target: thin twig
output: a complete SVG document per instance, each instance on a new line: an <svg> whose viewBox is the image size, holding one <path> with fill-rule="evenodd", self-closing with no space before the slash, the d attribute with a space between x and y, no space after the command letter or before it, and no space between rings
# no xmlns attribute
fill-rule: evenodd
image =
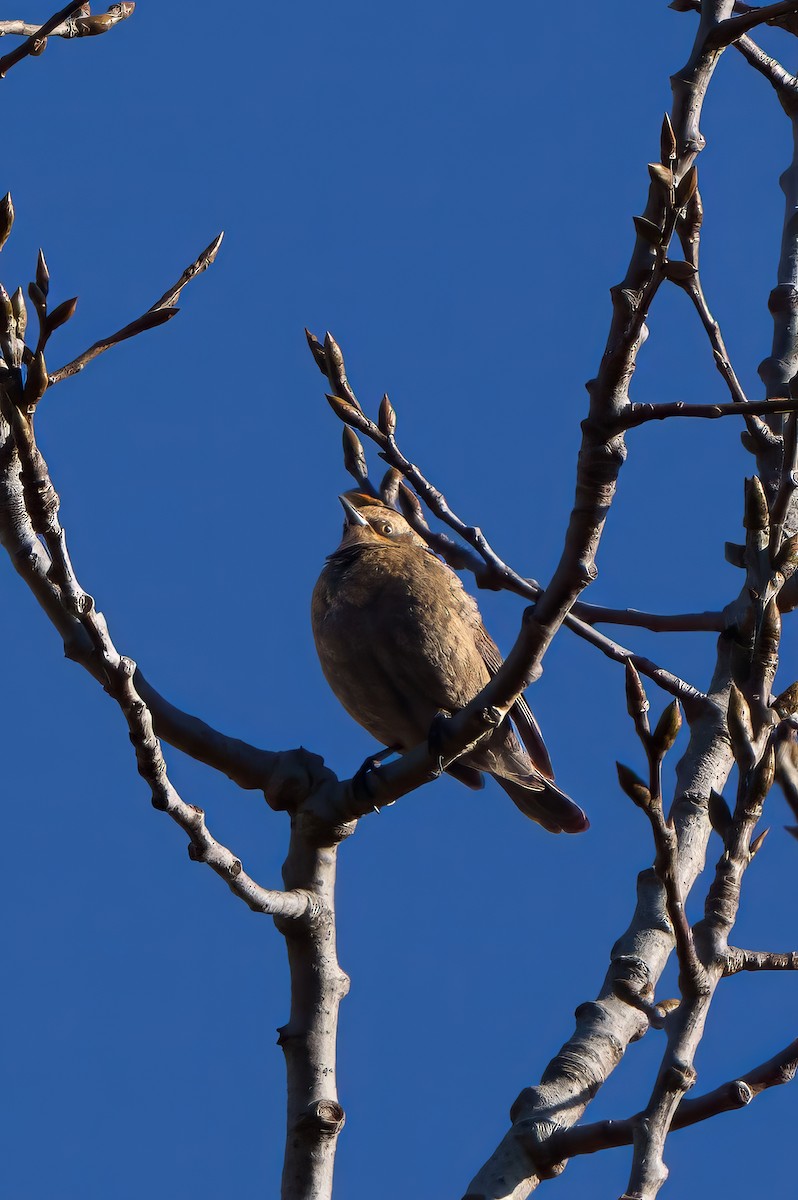
<svg viewBox="0 0 798 1200"><path fill-rule="evenodd" d="M697 404L693 405L677 402L659 404L641 403L631 403L629 413L623 419L624 429L630 429L651 421L657 421L675 417L683 417L703 419L715 419L727 416L744 417L798 412L798 399L785 398L772 400L737 402L722 404Z"/></svg>
<svg viewBox="0 0 798 1200"><path fill-rule="evenodd" d="M680 1130L727 1112L745 1107L764 1090L791 1082L798 1070L798 1039L772 1058L751 1071L724 1084L702 1096L682 1100L677 1109L671 1126L671 1130ZM613 1148L631 1145L643 1119L643 1112L623 1120L595 1122L553 1134L551 1141L552 1162Z"/></svg>
<svg viewBox="0 0 798 1200"><path fill-rule="evenodd" d="M179 312L175 305L183 289L189 282L208 268L215 260L224 236L222 231L185 270L178 281L142 315L115 333L98 341L72 361L59 368L49 376L50 387L82 371L87 364L110 348L131 337L162 324L169 320Z"/></svg>
<svg viewBox="0 0 798 1200"><path fill-rule="evenodd" d="M204 811L183 801L169 780L159 741L154 734L151 713L134 686L135 662L117 653L103 616L79 583L68 553L65 531L59 520L60 501L34 437L32 414L24 412L24 393L10 380L5 380L2 395L4 416L10 423L17 451L26 510L35 532L42 538L51 559L49 578L59 591L63 610L81 625L98 660L105 689L116 700L126 720L136 755L139 773L150 788L153 806L169 815L189 836L189 855L195 860L207 863L253 911L296 918L304 915L314 903L310 892L283 892L264 889L246 874L238 857L214 838L206 826Z"/></svg>

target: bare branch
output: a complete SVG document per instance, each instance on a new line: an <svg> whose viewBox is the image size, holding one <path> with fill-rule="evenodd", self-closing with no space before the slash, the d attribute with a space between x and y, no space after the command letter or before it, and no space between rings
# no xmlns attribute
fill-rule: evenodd
<svg viewBox="0 0 798 1200"><path fill-rule="evenodd" d="M671 1127L674 1131L686 1128L724 1113L745 1107L764 1090L792 1082L798 1068L798 1039L772 1058L746 1074L730 1081L702 1096L682 1100L677 1109ZM553 1161L633 1144L635 1134L645 1116L642 1112L624 1120L596 1122L553 1134L550 1146Z"/></svg>
<svg viewBox="0 0 798 1200"><path fill-rule="evenodd" d="M739 15L730 17L716 25L708 34L705 44L706 50L718 50L728 46L750 30L761 24L771 23L780 17L798 13L798 0L781 0L779 2L753 9Z"/></svg>
<svg viewBox="0 0 798 1200"><path fill-rule="evenodd" d="M768 55L749 37L743 36L734 43L734 48L761 74L765 77L778 92L784 93L798 89L798 79L792 75L774 58Z"/></svg>
<svg viewBox="0 0 798 1200"><path fill-rule="evenodd" d="M33 532L43 539L51 561L46 574L51 588L55 588L66 618L78 623L92 648L104 688L116 700L126 720L141 776L150 788L153 806L169 815L189 836L189 855L196 861L206 862L253 911L296 918L306 913L313 900L309 894L272 891L261 887L244 872L240 860L209 833L202 810L184 802L170 782L160 745L154 734L151 714L133 684L135 665L131 659L121 656L114 647L105 621L89 595L80 586L68 554L65 532L58 519L60 501L34 437L32 413L23 412L24 395L6 379L2 392L3 415L13 431L24 502ZM16 456L6 448L4 467L13 471ZM43 595L46 590L36 575L37 594ZM45 596L49 610L55 597Z"/></svg>
<svg viewBox="0 0 798 1200"><path fill-rule="evenodd" d="M81 2L67 5L40 27L19 21L0 21L0 36L18 34L28 39L10 53L0 58L0 78L4 77L10 69L29 55L38 56L45 50L47 36L59 36L67 38L96 35L106 32L119 22L129 17L136 7L133 2L113 4L105 14L85 15L72 19L88 6Z"/></svg>
<svg viewBox="0 0 798 1200"><path fill-rule="evenodd" d="M185 270L178 281L142 315L115 333L95 343L75 359L59 368L50 375L49 382L51 386L82 371L87 364L110 348L129 338L165 323L179 312L175 305L182 291L189 282L208 268L215 260L224 236L222 231Z"/></svg>
<svg viewBox="0 0 798 1200"><path fill-rule="evenodd" d="M574 606L573 613L584 623L592 625L602 623L642 628L655 632L722 632L725 627L725 621L723 613L719 611L708 611L700 613L670 614L658 614L632 609L617 609L580 602Z"/></svg>
<svg viewBox="0 0 798 1200"><path fill-rule="evenodd" d="M624 429L630 429L651 421L663 420L673 417L689 417L703 419L715 419L726 416L744 417L798 412L798 399L785 398L769 400L738 402L722 404L699 404L691 405L680 402L657 404L631 403L628 414L623 418Z"/></svg>
<svg viewBox="0 0 798 1200"><path fill-rule="evenodd" d="M783 953L745 950L729 947L727 951L727 958L723 972L723 976L730 976L743 971L787 971L798 970L798 952Z"/></svg>

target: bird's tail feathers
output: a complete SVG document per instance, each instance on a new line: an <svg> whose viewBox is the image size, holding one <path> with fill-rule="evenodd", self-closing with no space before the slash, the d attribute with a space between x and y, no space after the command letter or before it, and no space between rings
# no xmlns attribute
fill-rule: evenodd
<svg viewBox="0 0 798 1200"><path fill-rule="evenodd" d="M582 809L552 782L534 774L526 779L494 775L496 780L524 815L535 821L551 832L581 833L589 828L589 821Z"/></svg>

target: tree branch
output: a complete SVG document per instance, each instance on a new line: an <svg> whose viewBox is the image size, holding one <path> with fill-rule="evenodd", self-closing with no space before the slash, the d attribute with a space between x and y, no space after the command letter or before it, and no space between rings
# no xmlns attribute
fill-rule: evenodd
<svg viewBox="0 0 798 1200"><path fill-rule="evenodd" d="M54 371L49 378L50 387L82 371L86 365L105 351L127 339L165 323L178 313L179 309L174 307L183 289L191 280L204 271L215 261L224 236L222 231L185 270L178 281L142 315L115 333L96 342L76 358Z"/></svg>
<svg viewBox="0 0 798 1200"><path fill-rule="evenodd" d="M705 419L715 419L727 416L745 417L798 412L798 399L785 398L754 402L748 401L743 404L736 402L721 404L700 404L690 405L680 402L657 404L643 403L632 403L623 421L624 429L630 429L652 421L657 421L675 417L683 417Z"/></svg>
<svg viewBox="0 0 798 1200"><path fill-rule="evenodd" d="M729 17L713 27L706 39L705 46L707 50L719 50L727 47L756 26L774 21L780 17L798 13L798 0L780 0L780 2L752 9L737 16Z"/></svg>
<svg viewBox="0 0 798 1200"><path fill-rule="evenodd" d="M728 946L726 954L726 961L723 971L724 978L740 972L798 970L798 952L779 953L773 952L744 950Z"/></svg>
<svg viewBox="0 0 798 1200"><path fill-rule="evenodd" d="M4 77L11 68L28 56L38 56L45 50L47 36L59 36L67 38L96 35L106 32L116 24L132 15L136 5L132 2L113 4L105 14L75 16L88 7L82 2L67 5L41 26L32 25L19 21L0 21L0 35L17 35L26 36L27 40L7 55L0 57L0 78Z"/></svg>
<svg viewBox="0 0 798 1200"><path fill-rule="evenodd" d="M764 1090L791 1082L798 1070L798 1039L768 1061L744 1075L729 1081L702 1096L691 1099L683 1099L676 1111L671 1127L674 1131L686 1128L724 1113L745 1107ZM553 1133L550 1148L554 1161L633 1144L635 1132L644 1118L643 1112L630 1118L616 1121L601 1121Z"/></svg>

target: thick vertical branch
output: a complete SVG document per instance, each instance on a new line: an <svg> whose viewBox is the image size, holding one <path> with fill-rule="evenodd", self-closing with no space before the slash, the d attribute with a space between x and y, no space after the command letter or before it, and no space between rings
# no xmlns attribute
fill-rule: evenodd
<svg viewBox="0 0 798 1200"><path fill-rule="evenodd" d="M622 1057L625 1046L648 1027L642 1013L615 995L616 980L628 971L630 961L638 967L644 986L653 989L672 949L672 937L663 904L662 889L653 872L644 872L639 879L638 904L630 927L613 949L613 961L597 1001L578 1008L576 1032L546 1069L540 1086L523 1091L511 1109L512 1128L469 1186L466 1200L523 1200L545 1176L562 1168L546 1155L546 1141L555 1130L573 1125ZM594 553L625 451L621 437L604 442L599 431L610 421L618 422L628 401L628 388L643 333L645 314L657 281L652 246L639 236L625 281L613 291L614 314L609 340L597 379L590 387L591 400L580 456L577 498L562 559L549 587L534 611L542 626L549 628L576 597L573 564L578 562L582 585L595 575ZM677 771L677 800L672 813L679 837L678 882L685 898L702 867L709 831L705 807L711 788L721 788L732 764L731 754L725 738L722 715L730 676L726 648L722 645L709 696L712 702L692 717L690 745ZM699 125L702 105L719 53L704 48L710 30L733 11L733 0L714 0L703 5L698 33L688 65L672 78L674 98L672 122L677 148L676 176L683 178L705 143ZM654 225L662 223L662 194L653 183L644 217Z"/></svg>
<svg viewBox="0 0 798 1200"><path fill-rule="evenodd" d="M334 894L338 846L315 846L312 827L301 816L293 818L291 838L283 875L288 889L298 882L316 897L317 905L302 921L274 921L286 939L291 981L291 1009L289 1021L279 1032L279 1041L285 1056L287 1072L287 1134L281 1200L331 1200L336 1141L346 1119L338 1098L336 1078L336 1044L339 1006L349 987L349 981L337 961Z"/></svg>

